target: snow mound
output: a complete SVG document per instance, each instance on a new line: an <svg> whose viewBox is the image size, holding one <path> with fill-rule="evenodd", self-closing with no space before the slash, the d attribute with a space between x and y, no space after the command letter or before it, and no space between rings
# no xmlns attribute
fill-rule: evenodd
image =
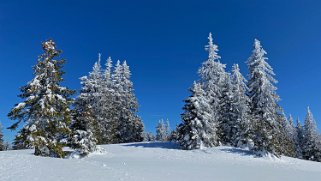
<svg viewBox="0 0 321 181"><path fill-rule="evenodd" d="M223 180L239 180L254 181L259 180L263 181L284 180L298 181L301 180L318 181L321 177L321 163L307 161L286 157L276 158L267 156L265 157L257 157L253 152L243 149L228 147L221 147L190 151L180 150L176 144L172 143L150 142L152 143L137 143L106 145L101 146L102 149L82 159L61 159L38 157L32 155L33 150L28 150L0 152L0 165L1 181L39 181L37 180L56 181L64 180L73 181L117 181L121 180L128 181L165 181L178 180L191 181L200 180L204 181Z"/></svg>

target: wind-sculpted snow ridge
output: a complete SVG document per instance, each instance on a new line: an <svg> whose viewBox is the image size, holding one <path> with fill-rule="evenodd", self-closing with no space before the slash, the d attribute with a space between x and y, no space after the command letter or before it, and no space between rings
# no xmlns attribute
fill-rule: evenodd
<svg viewBox="0 0 321 181"><path fill-rule="evenodd" d="M49 181L58 181L62 180L73 181L117 181L121 180L126 181L165 181L178 180L189 181L200 180L205 181L222 180L233 181L231 180L261 181L286 180L297 181L301 180L318 181L321 177L321 163L302 160L286 157L277 158L275 157L258 157L253 152L243 149L224 146L220 147L188 151L179 149L178 145L173 143L151 142L149 143L137 143L106 145L101 146L105 151L98 151L82 159L60 159L54 158L36 157L32 154L33 150L14 151L0 152L0 165L1 181L40 181L44 180Z"/></svg>

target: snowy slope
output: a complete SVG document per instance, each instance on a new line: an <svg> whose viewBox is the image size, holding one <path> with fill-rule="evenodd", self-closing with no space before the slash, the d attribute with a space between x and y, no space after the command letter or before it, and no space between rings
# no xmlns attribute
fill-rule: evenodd
<svg viewBox="0 0 321 181"><path fill-rule="evenodd" d="M176 145L169 143L130 143L132 144L109 145L101 146L106 149L106 153L94 154L87 158L81 159L60 159L37 157L32 155L33 150L0 152L0 181L55 181L59 180L72 181L114 181L118 180L139 181L157 181L161 180L168 181L187 181L239 180L253 181L260 180L288 180L293 181L300 180L311 181L316 180L321 180L321 163L306 161L284 157L282 159L268 158L257 158L247 151L228 147L221 147L205 150L187 151L175 149Z"/></svg>

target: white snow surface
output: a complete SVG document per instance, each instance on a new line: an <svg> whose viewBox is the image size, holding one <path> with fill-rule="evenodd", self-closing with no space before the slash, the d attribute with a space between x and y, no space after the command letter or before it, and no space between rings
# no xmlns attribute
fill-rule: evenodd
<svg viewBox="0 0 321 181"><path fill-rule="evenodd" d="M306 180L313 181L321 180L321 163L301 160L285 157L280 158L262 157L257 157L250 152L246 150L228 147L220 147L201 150L187 151L177 149L176 145L172 143L130 143L126 144L106 145L102 146L106 151L102 153L94 153L87 157L82 159L61 159L37 157L32 154L33 150L12 151L0 152L0 180L5 181L96 181L169 181L173 180L178 181L211 181L215 180L219 181L224 180L268 181L281 180L299 181Z"/></svg>

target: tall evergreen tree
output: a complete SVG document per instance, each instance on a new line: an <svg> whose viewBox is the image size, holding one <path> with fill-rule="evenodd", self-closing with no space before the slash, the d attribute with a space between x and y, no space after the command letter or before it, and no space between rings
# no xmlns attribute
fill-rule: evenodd
<svg viewBox="0 0 321 181"><path fill-rule="evenodd" d="M280 132L279 139L279 143L281 144L280 151L281 149L281 154L292 157L295 157L296 155L296 150L293 134L293 128L290 124L290 121L294 122L293 121L293 120L288 121L284 113L278 115L278 122L280 122L280 126L279 128ZM292 119L291 117L288 119Z"/></svg>
<svg viewBox="0 0 321 181"><path fill-rule="evenodd" d="M117 115L120 110L119 104L116 104L118 100L116 99L118 98L116 94L115 87L113 86L112 75L112 59L109 57L106 62L106 67L103 74L103 79L100 83L102 89L101 90L101 97L99 101L100 111L99 113L101 118L100 123L102 130L103 141L101 142L104 144L117 143L117 141L115 141L117 133Z"/></svg>
<svg viewBox="0 0 321 181"><path fill-rule="evenodd" d="M110 90L110 78L108 78L108 88L107 85L107 76L110 77L110 73L104 72L101 66L101 54L98 55L98 61L94 65L92 70L88 76L81 77L82 90L78 100L78 102L82 102L82 108L79 104L77 109L82 109L87 111L86 115L91 117L87 119L94 121L88 126L92 126L91 130L98 144L103 144L112 143L112 134L110 128L111 127L110 122L111 118L110 113L113 111L109 109L112 107L112 102L110 94L109 96ZM111 59L108 59L108 64L110 70L111 68Z"/></svg>
<svg viewBox="0 0 321 181"><path fill-rule="evenodd" d="M297 118L297 123L295 129L295 135L294 139L295 137L296 153L296 158L302 158L302 154L303 140L303 129L301 125L300 120L301 119Z"/></svg>
<svg viewBox="0 0 321 181"><path fill-rule="evenodd" d="M234 143L233 137L235 136L237 132L236 125L236 119L237 115L234 103L234 99L233 88L229 74L226 74L224 80L222 84L222 91L220 99L219 110L219 122L218 133L221 144L226 145L233 145Z"/></svg>
<svg viewBox="0 0 321 181"><path fill-rule="evenodd" d="M117 137L119 143L133 142L142 141L143 139L143 124L141 120L137 115L138 107L138 103L133 91L134 91L132 81L130 80L131 76L131 73L126 61L122 64L118 61L116 65L113 77L116 95L116 100L115 104L120 107L119 111L118 120L117 129L118 133Z"/></svg>
<svg viewBox="0 0 321 181"><path fill-rule="evenodd" d="M251 101L251 110L254 120L253 125L255 133L254 140L255 145L253 150L259 151L264 154L268 152L280 156L281 152L279 140L280 130L279 131L280 126L278 122L278 113L281 109L277 103L279 101L279 97L276 93L276 89L275 84L278 82L272 77L275 75L271 66L269 65L265 56L268 53L263 49L259 40L255 39L254 45L254 49L251 56L247 62L249 70L249 79L248 84L249 90L248 94Z"/></svg>
<svg viewBox="0 0 321 181"><path fill-rule="evenodd" d="M102 136L100 128L98 122L94 107L99 100L97 94L98 93L101 98L100 93L95 90L100 90L100 86L95 77L99 77L99 66L100 56L98 61L95 65L93 71L90 75L88 79L86 76L81 78L81 82L82 86L80 94L76 99L74 105L73 122L71 126L72 132L72 136L70 142L71 147L77 150L81 155L85 155L96 150L96 144L98 140L100 141L102 140ZM99 107L97 105L96 109Z"/></svg>
<svg viewBox="0 0 321 181"><path fill-rule="evenodd" d="M217 128L217 122L214 121L213 110L209 103L205 93L202 88L201 84L195 82L190 90L192 94L190 97L185 100L184 112L182 115L182 119L183 123L179 125L177 129L178 135L178 141L183 149L191 150L192 149L201 149L205 147L212 147L218 145Z"/></svg>
<svg viewBox="0 0 321 181"><path fill-rule="evenodd" d="M289 118L287 120L284 131L285 131L287 137L289 142L289 148L288 153L287 155L292 157L296 157L297 153L296 146L296 139L297 135L295 126L294 125L294 121L292 115L289 115Z"/></svg>
<svg viewBox="0 0 321 181"><path fill-rule="evenodd" d="M235 122L234 129L235 129L234 133L232 137L232 144L235 146L252 148L253 146L253 134L251 121L252 119L250 113L250 106L249 108L250 102L249 98L246 94L248 90L247 84L246 86L247 81L241 73L238 64L234 64L232 68L231 82L233 86L233 108L235 116Z"/></svg>
<svg viewBox="0 0 321 181"><path fill-rule="evenodd" d="M80 93L75 102L74 109L75 109L74 114L74 120L83 119L84 116L87 117L86 119L90 120L90 124L88 124L92 127L90 128L95 138L97 143L100 144L102 143L102 130L101 126L98 121L100 117L99 112L100 107L98 103L101 98L101 87L100 83L101 79L100 71L101 73L100 61L100 57L99 60L94 64L92 72L89 73L89 76L84 76L80 78L82 87ZM83 115L83 111L87 112Z"/></svg>
<svg viewBox="0 0 321 181"><path fill-rule="evenodd" d="M65 87L61 87L62 76L64 73L61 69L64 63L64 60L55 60L55 57L59 56L61 51L57 50L55 44L51 39L43 43L43 47L44 53L39 58L37 64L34 68L34 73L35 77L26 86L22 87L20 97L25 100L15 106L8 115L12 120L19 120L9 128L15 130L22 121L26 122L25 128L28 128L30 135L28 135L30 141L35 148L35 155L58 157L64 157L64 153L62 149L66 144L66 140L69 136L70 132L69 126L71 122L71 112L69 108L72 101L70 97L74 92Z"/></svg>
<svg viewBox="0 0 321 181"><path fill-rule="evenodd" d="M225 65L220 62L220 57L217 52L218 52L218 46L213 43L212 33L210 33L208 38L209 42L205 49L209 52L208 59L204 62L199 70L199 74L201 78L200 82L205 93L205 96L211 106L212 111L212 115L211 124L217 126L219 125L220 113L220 105L222 94L222 89L225 78L226 78ZM210 145L216 146L220 144L219 137L217 136L216 130L211 137L214 138L213 143Z"/></svg>
<svg viewBox="0 0 321 181"><path fill-rule="evenodd" d="M308 106L307 113L304 124L303 133L303 137L302 154L304 159L316 161L321 161L321 150L320 146L319 135L317 129L316 123L313 117L313 115L309 107Z"/></svg>

